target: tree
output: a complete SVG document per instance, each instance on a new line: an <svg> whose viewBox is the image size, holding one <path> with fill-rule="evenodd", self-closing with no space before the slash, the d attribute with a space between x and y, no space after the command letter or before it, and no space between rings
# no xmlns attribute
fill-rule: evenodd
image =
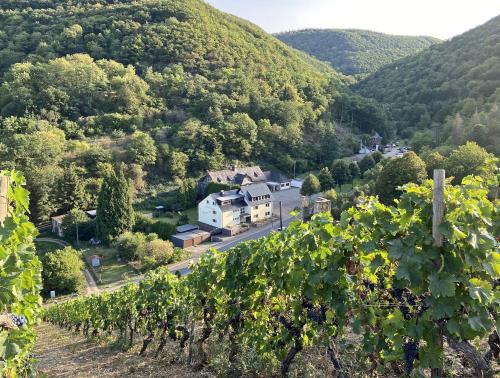
<svg viewBox="0 0 500 378"><path fill-rule="evenodd" d="M122 233L132 229L134 222L134 215L128 182L125 178L122 169L120 168L107 173L105 177L99 194L97 210L96 225L96 235L103 241L108 243Z"/></svg>
<svg viewBox="0 0 500 378"><path fill-rule="evenodd" d="M89 240L95 236L95 220L91 219L83 210L79 209L72 209L64 218L62 222L62 226L65 238L72 240L85 241Z"/></svg>
<svg viewBox="0 0 500 378"><path fill-rule="evenodd" d="M359 164L359 167L362 174L368 170L374 167L376 163L375 162L373 158L372 154L368 154L363 157Z"/></svg>
<svg viewBox="0 0 500 378"><path fill-rule="evenodd" d="M481 171L487 160L494 158L494 155L490 154L483 148L479 146L474 142L467 142L466 144L461 146L454 150L446 160L445 165L447 172L447 176L453 176L454 178L453 183L457 184L461 183L462 179L469 175L482 175Z"/></svg>
<svg viewBox="0 0 500 378"><path fill-rule="evenodd" d="M384 158L383 154L379 151L376 151L371 154L371 155L375 163L376 164L383 160Z"/></svg>
<svg viewBox="0 0 500 378"><path fill-rule="evenodd" d="M88 196L85 190L85 184L82 177L84 170L73 163L71 163L66 168L59 181L57 197L61 213L67 213L71 208L86 209L88 205Z"/></svg>
<svg viewBox="0 0 500 378"><path fill-rule="evenodd" d="M309 174L305 179L302 185L301 190L301 194L305 196L310 196L314 194L319 193L321 190L321 185L319 179L314 175L313 174Z"/></svg>
<svg viewBox="0 0 500 378"><path fill-rule="evenodd" d="M431 147L433 144L434 140L433 135L429 132L416 132L413 137L411 141L411 146L413 151L414 151L418 154L421 152L424 147Z"/></svg>
<svg viewBox="0 0 500 378"><path fill-rule="evenodd" d="M354 179L359 177L360 175L360 169L357 162L355 161L351 161L349 164L349 169L351 178Z"/></svg>
<svg viewBox="0 0 500 378"><path fill-rule="evenodd" d="M445 168L446 160L439 152L430 152L426 154L425 154L422 158L426 165L427 174L429 178L433 178L433 171L436 169L443 169Z"/></svg>
<svg viewBox="0 0 500 378"><path fill-rule="evenodd" d="M186 179L181 182L179 189L179 199L185 209L188 209L196 205L197 193L197 181L193 179Z"/></svg>
<svg viewBox="0 0 500 378"><path fill-rule="evenodd" d="M46 293L54 289L58 294L66 294L79 292L85 288L85 278L82 270L84 266L79 252L70 247L66 248L47 253L43 258L42 262L43 266L42 276L44 291Z"/></svg>
<svg viewBox="0 0 500 378"><path fill-rule="evenodd" d="M322 168L318 176L321 186L321 191L325 191L334 187L334 181L331 173L328 167L323 167L325 168Z"/></svg>
<svg viewBox="0 0 500 378"><path fill-rule="evenodd" d="M351 177L350 173L349 164L346 160L342 159L338 159L340 160L336 160L333 164L332 171L334 179L337 185L341 186L351 181Z"/></svg>
<svg viewBox="0 0 500 378"><path fill-rule="evenodd" d="M413 152L408 152L401 158L396 158L391 160L385 165L377 179L375 186L375 191L383 203L390 204L395 198L399 197L400 192L398 188L403 185L411 182L416 183L420 183L427 178L425 163Z"/></svg>
<svg viewBox="0 0 500 378"><path fill-rule="evenodd" d="M148 165L153 164L156 160L157 149L154 141L149 135L145 133L140 131L136 131L129 139L127 146L127 153L129 161L136 164L143 165Z"/></svg>
<svg viewBox="0 0 500 378"><path fill-rule="evenodd" d="M187 170L186 168L189 161L189 157L184 153L180 151L175 150L171 152L168 161L169 173L174 180L183 180L186 176Z"/></svg>

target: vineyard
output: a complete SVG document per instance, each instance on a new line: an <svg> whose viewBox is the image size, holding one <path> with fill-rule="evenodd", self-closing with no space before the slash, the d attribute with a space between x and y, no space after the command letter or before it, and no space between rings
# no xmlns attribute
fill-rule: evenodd
<svg viewBox="0 0 500 378"><path fill-rule="evenodd" d="M161 268L136 285L130 284L118 291L74 300L50 307L44 313L45 320L88 336L116 335L127 345L142 340L141 355L154 345L153 354L160 354L168 342L175 341L188 363L203 366L210 362L206 347L210 342L227 344L229 364L251 349L264 361L279 361L279 372L286 377L298 355L311 347L324 348L338 377L351 376L342 358L340 346L348 332L357 335L354 347L358 370L370 375L422 376L432 370L432 376L442 376L444 341L470 364L478 376L494 376L491 360L497 359L500 345L498 337L500 293L498 286L500 275L500 256L497 237L500 230L498 202L488 199L495 182L469 177L457 186L447 185L444 192L444 217L438 230L444 238L442 245L436 245L432 231L433 205L433 183L430 179L422 185L408 184L396 206L385 206L373 197L344 213L340 222L335 223L326 215L316 216L310 223L296 222L282 232L272 234L267 238L239 245L227 253L212 252L205 255L188 276L178 277ZM478 339L488 340L490 350L482 356L474 345Z"/></svg>
<svg viewBox="0 0 500 378"><path fill-rule="evenodd" d="M0 172L0 339L0 376L5 377L25 376L31 373L31 361L30 352L36 338L33 326L37 323L41 308L41 298L39 294L42 286L41 277L41 265L36 255L33 241L36 234L36 229L28 220L27 212L28 208L28 193L23 187L25 183L24 178L13 172Z"/></svg>

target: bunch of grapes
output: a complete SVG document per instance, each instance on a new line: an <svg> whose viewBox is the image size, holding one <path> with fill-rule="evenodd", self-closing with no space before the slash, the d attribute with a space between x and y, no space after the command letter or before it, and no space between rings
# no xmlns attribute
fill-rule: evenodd
<svg viewBox="0 0 500 378"><path fill-rule="evenodd" d="M19 328L20 328L24 327L27 323L27 321L26 317L22 315L10 314L10 316L15 325Z"/></svg>
<svg viewBox="0 0 500 378"><path fill-rule="evenodd" d="M368 280L364 280L363 283L366 289L372 292L375 290L375 284L372 282Z"/></svg>
<svg viewBox="0 0 500 378"><path fill-rule="evenodd" d="M418 358L419 354L418 349L418 344L415 342L408 342L403 345L404 356L406 367L406 375L409 377L413 369L414 360Z"/></svg>

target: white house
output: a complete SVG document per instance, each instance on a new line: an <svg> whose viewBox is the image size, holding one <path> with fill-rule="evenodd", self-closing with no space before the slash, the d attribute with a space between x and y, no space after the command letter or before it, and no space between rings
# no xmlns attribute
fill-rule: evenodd
<svg viewBox="0 0 500 378"><path fill-rule="evenodd" d="M261 222L271 218L273 214L273 198L270 190L266 183L257 183L244 186L239 189L218 192L209 195L198 204L198 222L201 228L207 230L236 228L243 224L252 224Z"/></svg>

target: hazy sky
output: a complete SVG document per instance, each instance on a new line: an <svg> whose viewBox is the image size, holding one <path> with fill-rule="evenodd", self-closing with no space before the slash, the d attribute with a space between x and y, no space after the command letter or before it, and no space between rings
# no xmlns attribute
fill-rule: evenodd
<svg viewBox="0 0 500 378"><path fill-rule="evenodd" d="M393 34L416 35L427 35L445 39L462 33L500 14L500 0L317 0L206 0L207 2L224 11L251 21L271 33L306 28L351 28L366 29Z"/></svg>

